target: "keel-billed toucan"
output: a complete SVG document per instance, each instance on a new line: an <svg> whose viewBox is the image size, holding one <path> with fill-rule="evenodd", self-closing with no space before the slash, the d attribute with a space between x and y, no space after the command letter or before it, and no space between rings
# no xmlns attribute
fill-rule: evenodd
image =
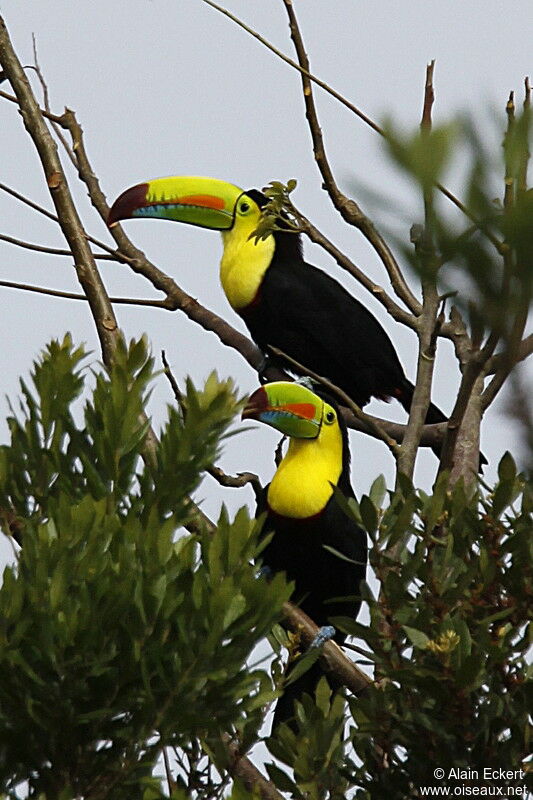
<svg viewBox="0 0 533 800"><path fill-rule="evenodd" d="M241 316L258 346L267 354L269 345L276 347L315 372L326 377L343 390L362 408L373 397L387 400L395 397L408 412L412 401L413 386L407 379L390 339L376 318L338 283L321 270L306 263L303 258L301 237L293 232L276 230L261 241L253 236L268 198L257 190L244 191L239 187L216 179L196 177L170 177L146 181L128 189L119 196L110 210L109 225L128 218L154 218L172 220L222 231L223 253L220 265L220 277L223 289L233 309ZM446 416L432 403L425 418L427 423L443 422Z"/></svg>
<svg viewBox="0 0 533 800"><path fill-rule="evenodd" d="M243 419L254 419L269 425L290 437L288 450L258 504L258 514L266 512L263 532L274 534L262 554L263 564L274 572L283 571L295 585L293 600L320 626L326 625L330 617L343 616L356 617L360 606L360 583L365 578L366 562L366 535L340 505L335 495L334 486L347 498L354 497L350 479L350 454L346 426L333 399L299 384L282 381L264 385L252 394L242 414ZM315 665L287 688L276 707L274 726L292 717L294 700L304 692L312 694L322 673L319 664ZM346 636L335 631L335 640L341 644Z"/></svg>

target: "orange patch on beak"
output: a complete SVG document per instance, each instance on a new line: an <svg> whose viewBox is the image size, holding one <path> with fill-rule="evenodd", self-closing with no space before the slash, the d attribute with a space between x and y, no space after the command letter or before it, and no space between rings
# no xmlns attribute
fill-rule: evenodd
<svg viewBox="0 0 533 800"><path fill-rule="evenodd" d="M223 210L225 206L225 201L221 198L216 196L203 194L196 195L190 195L177 198L174 202L183 205L191 205L215 209L218 210Z"/></svg>
<svg viewBox="0 0 533 800"><path fill-rule="evenodd" d="M316 410L312 403L288 403L281 406L271 407L274 410L280 410L292 412L299 417L307 419L313 419L315 415Z"/></svg>

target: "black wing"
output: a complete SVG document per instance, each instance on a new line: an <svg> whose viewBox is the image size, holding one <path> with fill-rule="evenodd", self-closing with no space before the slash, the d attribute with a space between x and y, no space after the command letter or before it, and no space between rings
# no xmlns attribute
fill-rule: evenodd
<svg viewBox="0 0 533 800"><path fill-rule="evenodd" d="M268 344L277 347L316 372L327 377L349 394L359 405L364 406L372 396L382 397L397 396L397 390L405 379L403 371L395 350L387 334L377 319L339 284L322 271L302 261L288 264L274 260L266 273L256 301L242 313L253 339L266 353Z"/></svg>

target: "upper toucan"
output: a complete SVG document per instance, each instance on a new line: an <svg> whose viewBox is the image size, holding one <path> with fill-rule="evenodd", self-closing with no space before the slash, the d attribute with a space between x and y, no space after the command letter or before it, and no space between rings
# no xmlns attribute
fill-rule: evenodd
<svg viewBox="0 0 533 800"><path fill-rule="evenodd" d="M396 398L408 412L411 404L414 388L405 375L395 350L386 332L370 311L323 271L305 262L303 258L301 236L291 231L277 230L263 240L253 237L268 198L258 190L245 191L230 183L206 177L168 177L147 181L128 189L119 196L111 208L108 220L110 226L124 219L146 217L178 221L221 231L223 242L220 276L223 289L233 309L241 316L258 346L267 354L268 345L276 347L315 372L328 378L362 407L373 397L383 399ZM426 415L426 423L443 422L447 417L432 403Z"/></svg>
<svg viewBox="0 0 533 800"><path fill-rule="evenodd" d="M258 502L258 515L266 512L263 533L274 533L261 555L264 565L274 572L283 571L295 585L293 600L320 626L326 625L330 617L343 616L356 617L360 606L360 585L365 576L367 556L366 534L339 503L335 491L340 491L346 499L354 496L350 480L350 453L346 426L335 402L318 388L314 391L298 383L281 381L265 384L251 395L242 414L242 419L253 419L267 424L290 437L287 452ZM322 673L319 664L314 664L309 671L287 687L275 709L274 726L292 717L294 700L303 692L312 693ZM334 639L341 644L346 636L336 630Z"/></svg>

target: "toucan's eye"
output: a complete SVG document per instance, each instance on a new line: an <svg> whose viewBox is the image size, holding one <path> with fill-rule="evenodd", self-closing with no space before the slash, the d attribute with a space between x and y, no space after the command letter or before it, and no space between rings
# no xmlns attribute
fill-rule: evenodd
<svg viewBox="0 0 533 800"><path fill-rule="evenodd" d="M327 424L332 424L335 420L336 417L334 411L330 410L326 412L325 416L325 420Z"/></svg>
<svg viewBox="0 0 533 800"><path fill-rule="evenodd" d="M239 212L243 214L247 213L250 209L250 205L247 201L242 201L239 206Z"/></svg>

